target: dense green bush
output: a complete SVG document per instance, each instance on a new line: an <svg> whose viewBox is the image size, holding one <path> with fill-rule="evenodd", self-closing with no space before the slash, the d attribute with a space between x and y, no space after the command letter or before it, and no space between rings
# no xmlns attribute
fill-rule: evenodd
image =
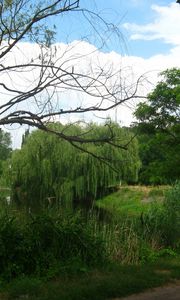
<svg viewBox="0 0 180 300"><path fill-rule="evenodd" d="M78 265L80 267L101 264L106 258L105 246L102 237L99 232L93 230L93 224L88 224L80 214L70 215L72 214L56 214L53 216L46 213L34 216L31 215L22 222L22 218L15 216L5 215L0 217L0 276L1 276L7 279L22 275L30 275L35 274L41 276L52 276L58 271L58 268L72 264Z"/></svg>

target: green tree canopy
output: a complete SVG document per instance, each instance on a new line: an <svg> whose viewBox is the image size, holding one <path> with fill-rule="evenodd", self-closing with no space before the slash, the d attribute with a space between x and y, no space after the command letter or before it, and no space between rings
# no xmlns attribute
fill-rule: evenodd
<svg viewBox="0 0 180 300"><path fill-rule="evenodd" d="M135 115L139 122L136 126L140 134L139 140L140 142L140 149L142 161L141 180L146 182L157 183L164 183L174 181L180 177L180 69L173 68L165 71L160 74L163 78L157 85L153 91L148 96L148 101L144 103L140 103L137 108Z"/></svg>
<svg viewBox="0 0 180 300"><path fill-rule="evenodd" d="M78 143L73 145L67 141L60 139L56 136L47 134L38 130L31 133L27 138L21 150L17 150L13 153L11 162L12 182L15 191L20 191L21 195L18 196L20 201L26 201L28 206L32 207L34 205L47 202L48 197L52 197L65 206L72 206L72 202L84 202L89 201L101 196L108 186L119 184L120 180L132 182L136 182L140 164L138 154L138 149L137 140L129 133L127 129L120 128L117 124L110 124L113 132L119 140L116 139L117 146L113 147L109 144L97 144L89 143L84 146L83 151L79 149ZM64 126L58 123L49 125L53 130L57 130L61 129L66 135L80 136L88 132L88 137L90 140L93 133L93 138L101 138L107 135L108 125L105 126L92 124L85 127L78 125L68 125ZM120 145L124 144L124 148Z"/></svg>

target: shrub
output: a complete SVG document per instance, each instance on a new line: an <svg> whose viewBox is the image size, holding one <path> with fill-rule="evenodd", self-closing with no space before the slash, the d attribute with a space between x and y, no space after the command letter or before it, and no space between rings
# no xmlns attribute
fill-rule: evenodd
<svg viewBox="0 0 180 300"><path fill-rule="evenodd" d="M46 274L53 276L57 271L57 266L67 265L71 262L78 262L78 265L89 266L99 263L102 263L106 257L105 245L99 232L94 232L92 224L88 224L80 214L61 214L52 216L45 213L27 217L24 223L21 223L20 218L8 215L1 216L0 221L0 276L2 276L6 279L10 279L22 275L35 275L43 276Z"/></svg>
<svg viewBox="0 0 180 300"><path fill-rule="evenodd" d="M42 282L37 278L20 277L20 278L13 280L8 286L8 294L11 300L12 299L18 299L16 298L28 299L30 295L31 296L37 296L41 288Z"/></svg>

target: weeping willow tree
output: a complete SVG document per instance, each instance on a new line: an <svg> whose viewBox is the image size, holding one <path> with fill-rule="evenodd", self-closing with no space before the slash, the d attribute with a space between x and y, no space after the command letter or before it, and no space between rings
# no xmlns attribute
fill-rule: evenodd
<svg viewBox="0 0 180 300"><path fill-rule="evenodd" d="M42 206L46 205L49 200L65 207L70 207L77 202L86 203L102 195L107 187L118 184L120 180L133 182L137 182L137 176L140 165L138 154L138 148L137 141L127 129L121 128L116 124L110 125L116 137L116 147L110 144L94 143L89 143L83 146L83 151L79 144L72 144L65 140L59 139L57 136L37 130L29 134L22 146L21 150L14 151L11 162L11 179L14 199L17 203L24 204L29 207ZM79 136L85 134L90 138L93 131L93 139L97 139L102 138L107 135L107 126L92 124L87 126L73 125L68 125L64 126L58 123L49 125L55 130L58 129L70 136Z"/></svg>

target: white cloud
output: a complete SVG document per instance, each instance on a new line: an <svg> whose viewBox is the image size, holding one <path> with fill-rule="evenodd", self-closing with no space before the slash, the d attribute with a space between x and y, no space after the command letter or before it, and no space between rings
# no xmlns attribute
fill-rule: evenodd
<svg viewBox="0 0 180 300"><path fill-rule="evenodd" d="M86 73L87 72L95 73L99 66L107 70L111 67L115 71L121 69L121 79L119 72L115 78L115 80L121 84L130 88L136 81L138 77L144 74L153 85L148 85L147 81L144 81L140 87L140 93L147 94L150 90L157 82L157 75L159 72L168 68L176 67L180 67L179 52L180 54L180 46L172 49L168 55L156 55L146 59L140 57L130 56L123 56L115 52L104 53L97 50L94 46L89 44L86 42L80 42L76 41L69 45L63 44L56 44L58 62L61 66L64 60L68 60L64 66L67 69L72 67L72 63L75 70ZM86 106L100 101L82 93L78 93L70 91L60 91L58 102L61 107L76 107L80 105ZM3 61L3 64L9 65L15 63L23 62L30 59L32 56L37 57L39 49L37 50L36 45L28 43L20 43L18 48L9 56L7 61ZM18 74L12 73L10 82L14 87L27 89L32 85L37 75L36 70L31 70L33 71L23 74ZM123 125L127 125L131 123L132 119L132 111L134 108L135 103L131 101L119 107L117 111L117 120ZM95 115L88 113L89 114L75 115L68 115L67 118L60 118L63 122L72 121L76 121L80 118L82 120L91 120L100 121L100 119L95 117ZM22 126L18 131L12 130L11 131L13 138L13 147L17 147L20 146L21 140ZM105 118L105 117L110 116L115 120L115 109L110 112L96 113L96 116ZM3 79L1 76L1 81L8 83L8 76L4 75ZM7 95L3 97L1 93L1 99L7 100ZM27 106L33 104L26 101ZM57 98L54 103L57 105ZM26 53L23 56L22 53ZM86 55L82 57L85 53Z"/></svg>
<svg viewBox="0 0 180 300"><path fill-rule="evenodd" d="M125 23L124 26L127 30L131 32L131 39L138 40L151 40L160 39L167 43L171 44L175 46L180 45L180 5L175 3L171 3L167 6L163 6L155 5L150 6L155 13L155 17L153 22L151 23L140 25L133 23Z"/></svg>

